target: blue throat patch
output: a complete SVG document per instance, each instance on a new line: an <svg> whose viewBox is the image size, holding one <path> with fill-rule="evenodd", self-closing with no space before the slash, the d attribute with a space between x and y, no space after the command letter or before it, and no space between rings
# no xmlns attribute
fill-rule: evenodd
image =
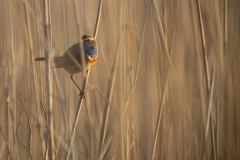
<svg viewBox="0 0 240 160"><path fill-rule="evenodd" d="M97 51L97 48L91 48L91 47L88 43L84 42L84 48L85 52L89 54L93 54L97 53L98 49Z"/></svg>

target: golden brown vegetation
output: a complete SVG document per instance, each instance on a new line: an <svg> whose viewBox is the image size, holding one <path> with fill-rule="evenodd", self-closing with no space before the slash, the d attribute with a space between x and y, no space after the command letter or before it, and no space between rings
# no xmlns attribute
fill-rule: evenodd
<svg viewBox="0 0 240 160"><path fill-rule="evenodd" d="M91 68L85 96L77 124L76 130L70 154L70 159L118 159L137 160L160 159L164 160L179 159L195 160L202 159L235 160L240 159L240 120L238 116L240 112L240 18L240 0L234 0L129 0L104 0L97 38L99 49L99 55L98 62ZM0 159L45 159L50 151L49 144L49 108L46 78L46 68L45 63L36 63L33 58L43 56L45 51L49 47L44 32L44 3L40 0L2 0L0 8ZM56 55L62 55L72 44L76 43L82 34L93 34L99 0L51 0L50 5L50 10L52 41L51 51ZM62 69L51 71L52 80L53 132L54 152L57 159L65 159L69 148L68 144L79 99L78 90L70 80L69 75ZM75 76L79 85L83 84L84 78L83 73Z"/></svg>

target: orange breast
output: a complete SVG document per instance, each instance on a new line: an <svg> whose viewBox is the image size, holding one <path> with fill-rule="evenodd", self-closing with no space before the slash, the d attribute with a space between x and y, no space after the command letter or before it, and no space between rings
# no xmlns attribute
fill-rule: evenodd
<svg viewBox="0 0 240 160"><path fill-rule="evenodd" d="M88 59L87 57L88 64L92 65L93 64L97 61L98 57L94 58L96 59Z"/></svg>

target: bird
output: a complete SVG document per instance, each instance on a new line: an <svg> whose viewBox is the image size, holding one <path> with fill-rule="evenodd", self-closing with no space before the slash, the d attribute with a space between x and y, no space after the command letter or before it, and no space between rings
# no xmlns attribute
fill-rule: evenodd
<svg viewBox="0 0 240 160"><path fill-rule="evenodd" d="M80 88L77 84L74 79L74 74L76 74L87 70L91 66L97 62L98 58L98 47L96 39L92 36L90 35L84 34L81 38L79 42L73 45L61 56L57 57L53 57L54 68L62 68L67 71L70 75L70 78L79 90L81 95L84 95ZM44 57L39 57L35 58L35 61L44 61L47 59ZM80 48L83 47L83 49ZM84 53L84 54L81 53L85 52Z"/></svg>

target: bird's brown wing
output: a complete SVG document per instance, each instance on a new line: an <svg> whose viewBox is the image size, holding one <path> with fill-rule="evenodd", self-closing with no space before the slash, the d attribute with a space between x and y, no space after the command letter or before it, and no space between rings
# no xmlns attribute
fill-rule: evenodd
<svg viewBox="0 0 240 160"><path fill-rule="evenodd" d="M64 68L67 72L71 74L78 73L83 71L82 63L81 58L82 60L80 45L79 43L76 43L67 50L63 56L59 57L54 57L54 61L56 69L57 68Z"/></svg>

